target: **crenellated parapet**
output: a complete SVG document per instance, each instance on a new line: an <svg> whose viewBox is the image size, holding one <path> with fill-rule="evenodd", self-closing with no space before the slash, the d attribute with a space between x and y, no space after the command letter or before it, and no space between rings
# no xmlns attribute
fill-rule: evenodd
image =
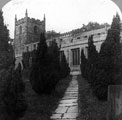
<svg viewBox="0 0 122 120"><path fill-rule="evenodd" d="M41 25L42 24L44 24L44 20L40 21L39 19L36 19L28 17L28 22L29 22Z"/></svg>
<svg viewBox="0 0 122 120"><path fill-rule="evenodd" d="M27 20L24 18L17 20L15 24L18 25L22 24Z"/></svg>
<svg viewBox="0 0 122 120"><path fill-rule="evenodd" d="M17 21L17 17L15 14L15 27L14 42L15 57L20 56L22 56L23 52L28 51L28 50L31 51L35 49L36 48L37 48L38 43L40 39L40 33L46 32L45 31L45 23L46 19L44 14L44 17L42 21L41 20L28 17L28 13L26 9L25 16L25 17L18 20Z"/></svg>

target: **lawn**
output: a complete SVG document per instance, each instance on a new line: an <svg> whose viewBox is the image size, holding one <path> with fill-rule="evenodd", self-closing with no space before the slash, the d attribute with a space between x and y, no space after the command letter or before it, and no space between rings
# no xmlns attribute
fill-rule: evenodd
<svg viewBox="0 0 122 120"><path fill-rule="evenodd" d="M44 94L40 96L37 94L32 90L30 82L26 80L26 89L25 94L28 104L28 108L26 112L24 117L20 119L23 120L50 120L50 116L51 116L53 111L55 110L58 105L59 100L63 97L65 91L68 86L70 81L71 81L71 76L70 76L65 79L60 80L59 84L58 82L55 92L54 90L51 95L44 95Z"/></svg>
<svg viewBox="0 0 122 120"><path fill-rule="evenodd" d="M92 93L92 88L91 90L90 86L85 79L80 76L78 76L79 88L79 102L80 104L79 109L80 107L80 112L79 119L77 120L106 120L107 106L107 102L99 101Z"/></svg>

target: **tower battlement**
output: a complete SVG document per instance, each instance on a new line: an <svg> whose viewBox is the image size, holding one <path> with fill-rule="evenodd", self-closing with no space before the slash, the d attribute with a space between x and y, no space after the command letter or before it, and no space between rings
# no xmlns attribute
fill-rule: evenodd
<svg viewBox="0 0 122 120"><path fill-rule="evenodd" d="M17 16L15 16L15 28L14 43L15 53L15 57L20 56L22 56L23 52L31 51L35 49L36 47L37 49L37 44L40 40L40 33L41 33L45 32L45 15L43 20L41 20L28 17L28 13L26 9L25 17L18 20L17 21Z"/></svg>
<svg viewBox="0 0 122 120"><path fill-rule="evenodd" d="M28 22L39 24L43 24L44 20L41 21L41 20L28 17Z"/></svg>
<svg viewBox="0 0 122 120"><path fill-rule="evenodd" d="M15 22L16 25L23 24L21 23L25 22L25 18L22 18L18 20Z"/></svg>

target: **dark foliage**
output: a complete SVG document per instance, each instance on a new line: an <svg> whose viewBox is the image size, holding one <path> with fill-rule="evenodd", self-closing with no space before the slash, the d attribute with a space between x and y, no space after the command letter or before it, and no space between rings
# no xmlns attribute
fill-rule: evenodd
<svg viewBox="0 0 122 120"><path fill-rule="evenodd" d="M121 53L120 36L120 19L118 15L118 13L113 19L113 20L110 31L109 29L108 32L108 34L106 39L104 43L101 46L101 48L99 56L98 68L97 69L99 70L96 81L97 81L94 86L94 92L97 97L102 100L107 100L107 96L108 86L111 85L118 84L120 80L121 76L120 78L121 64L120 60L121 58Z"/></svg>
<svg viewBox="0 0 122 120"><path fill-rule="evenodd" d="M80 67L82 76L85 78L86 78L86 73L85 75L86 71L87 61L85 56L84 53L83 49L82 48L81 55L81 63Z"/></svg>
<svg viewBox="0 0 122 120"><path fill-rule="evenodd" d="M4 26L4 22L3 13L4 12L0 11L0 51L8 51L10 46L9 46L8 42L10 41L9 35L9 32L6 26L5 24Z"/></svg>
<svg viewBox="0 0 122 120"><path fill-rule="evenodd" d="M91 35L88 40L88 60L91 65L93 65L97 59L98 55L98 52L96 50L96 46L94 44L93 39L93 35Z"/></svg>
<svg viewBox="0 0 122 120"><path fill-rule="evenodd" d="M39 95L44 94L49 94L54 90L56 85L60 78L60 68L59 53L60 55L59 49L56 43L54 42L52 42L52 44L48 49L46 42L45 36L43 32L40 36L40 42L38 48L36 52L36 55L34 59L33 58L32 66L32 70L30 74L30 80L32 87L36 93L41 94Z"/></svg>
<svg viewBox="0 0 122 120"><path fill-rule="evenodd" d="M60 69L60 74L61 76L59 77L63 78L67 77L70 73L70 69L68 64L66 60L66 58L64 52L63 53L61 57L60 66L61 71Z"/></svg>
<svg viewBox="0 0 122 120"><path fill-rule="evenodd" d="M108 23L100 24L96 22L90 22L86 25L83 24L83 26L81 28L73 30L70 32L73 34L81 33L81 32L95 30L96 29L105 28L106 25L106 27L110 26Z"/></svg>
<svg viewBox="0 0 122 120"><path fill-rule="evenodd" d="M40 36L40 41L39 45L37 49L35 61L32 63L32 69L30 75L30 80L32 87L36 93L37 92L39 94L43 93L45 88L43 87L45 87L45 83L47 80L47 78L45 78L46 76L45 77L46 73L46 68L47 66L45 64L47 52L47 47L44 34L42 33Z"/></svg>
<svg viewBox="0 0 122 120"><path fill-rule="evenodd" d="M87 60L82 49L81 53L81 68L82 76L87 79L90 84L93 84L93 82L95 75L95 66L96 62L98 59L98 51L97 53L96 48L94 44L93 43L93 36L90 36L88 40L88 58Z"/></svg>
<svg viewBox="0 0 122 120"><path fill-rule="evenodd" d="M25 69L29 68L30 64L29 66L30 53L31 52L24 52L23 55L23 62L25 66Z"/></svg>
<svg viewBox="0 0 122 120"><path fill-rule="evenodd" d="M52 41L52 43L48 49L48 53L50 60L50 65L53 72L52 73L54 77L55 80L53 81L57 82L54 84L58 84L57 83L60 79L60 49L58 47L57 43L54 41Z"/></svg>
<svg viewBox="0 0 122 120"><path fill-rule="evenodd" d="M36 51L38 50L32 50L34 51L29 52L31 51L25 52L24 51L22 58L23 56L23 62L25 70L26 69L30 69L32 67L32 63L34 63L34 61L36 58L35 59L36 55Z"/></svg>
<svg viewBox="0 0 122 120"><path fill-rule="evenodd" d="M111 27L108 31L108 33L106 39L102 44L101 46L100 53L98 54L94 45L93 44L93 40L92 35L89 39L88 44L88 60L85 60L83 56L82 58L83 55L81 55L81 70L83 74L83 78L84 77L87 79L91 86L93 90L93 93L101 100L107 100L107 96L108 86L110 85L121 84L122 72L122 61L121 63L122 57L121 52L120 35L120 18L118 14L113 18L113 21ZM83 63L83 58L85 62ZM83 70L84 68L84 72Z"/></svg>
<svg viewBox="0 0 122 120"><path fill-rule="evenodd" d="M4 22L3 13L4 12L0 11L0 70L7 69L9 68L12 63L13 59L13 51L11 43L10 45L9 43L10 39L9 36L9 32L6 26L5 24L4 26Z"/></svg>
<svg viewBox="0 0 122 120"><path fill-rule="evenodd" d="M21 70L21 66L20 63L15 71L14 66L14 65L10 67L10 68L7 72L7 74L5 78L6 80L4 89L3 94L3 101L5 105L5 110L7 114L6 116L6 120L14 120L12 119L16 120L21 117L23 117L25 112L27 108L27 103L25 99L24 93L25 89L25 85L22 79Z"/></svg>
<svg viewBox="0 0 122 120"><path fill-rule="evenodd" d="M60 36L60 33L58 33L53 30L51 31L47 31L46 34L46 39L49 39Z"/></svg>

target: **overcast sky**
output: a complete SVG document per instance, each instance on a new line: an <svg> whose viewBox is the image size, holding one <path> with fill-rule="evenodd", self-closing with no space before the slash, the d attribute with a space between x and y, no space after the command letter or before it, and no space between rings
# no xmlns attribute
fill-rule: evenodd
<svg viewBox="0 0 122 120"><path fill-rule="evenodd" d="M102 23L108 22L110 25L114 14L115 15L117 11L121 17L122 19L121 13L118 7L110 0L12 0L4 6L2 10L3 10L4 13L5 25L6 23L10 31L10 37L13 38L14 38L14 22L15 14L17 14L17 19L23 18L25 16L25 12L27 8L28 10L28 16L32 18L32 17L38 19L43 20L44 13L46 16L46 30L54 30L57 32L67 32L73 30L71 29L76 29L82 27L82 24L86 24L91 21L95 22Z"/></svg>

